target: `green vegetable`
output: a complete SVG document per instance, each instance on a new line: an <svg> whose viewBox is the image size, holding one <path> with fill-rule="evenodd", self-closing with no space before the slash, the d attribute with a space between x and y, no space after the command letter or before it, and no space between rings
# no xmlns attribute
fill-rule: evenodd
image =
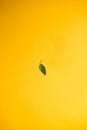
<svg viewBox="0 0 87 130"><path fill-rule="evenodd" d="M45 75L46 75L46 69L44 65L40 63L39 68L41 72Z"/></svg>

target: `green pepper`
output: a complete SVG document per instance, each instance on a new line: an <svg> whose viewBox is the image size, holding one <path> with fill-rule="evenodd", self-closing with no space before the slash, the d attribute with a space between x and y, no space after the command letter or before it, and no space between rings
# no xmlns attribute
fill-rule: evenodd
<svg viewBox="0 0 87 130"><path fill-rule="evenodd" d="M42 64L40 64L39 67L40 71L45 75L46 75L46 69L44 65Z"/></svg>

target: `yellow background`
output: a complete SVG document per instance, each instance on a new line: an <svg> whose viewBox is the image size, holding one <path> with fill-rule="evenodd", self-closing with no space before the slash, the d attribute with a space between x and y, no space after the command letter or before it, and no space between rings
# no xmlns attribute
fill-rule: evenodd
<svg viewBox="0 0 87 130"><path fill-rule="evenodd" d="M52 1L41 1L13 0L0 0L0 130L87 130L87 4L86 0L71 1L63 0L61 2L56 0ZM45 76L39 71L38 66L41 59L47 70L47 75Z"/></svg>

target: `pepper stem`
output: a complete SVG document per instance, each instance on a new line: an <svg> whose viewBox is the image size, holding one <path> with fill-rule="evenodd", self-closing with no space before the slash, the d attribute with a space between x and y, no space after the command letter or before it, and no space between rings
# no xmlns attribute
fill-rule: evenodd
<svg viewBox="0 0 87 130"><path fill-rule="evenodd" d="M40 63L41 65L42 60L41 58Z"/></svg>

